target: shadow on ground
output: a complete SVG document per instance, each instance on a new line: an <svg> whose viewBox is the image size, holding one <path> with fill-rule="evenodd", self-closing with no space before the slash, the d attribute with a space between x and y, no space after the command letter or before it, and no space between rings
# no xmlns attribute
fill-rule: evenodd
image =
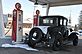
<svg viewBox="0 0 82 54"><path fill-rule="evenodd" d="M65 45L63 49L59 51L53 51L52 49L45 47L36 47L36 49L40 50L38 51L29 51L24 49L18 48L2 48L1 46L0 50L0 54L82 54L82 39L79 39L79 44L80 45L76 46L71 45L73 44Z"/></svg>

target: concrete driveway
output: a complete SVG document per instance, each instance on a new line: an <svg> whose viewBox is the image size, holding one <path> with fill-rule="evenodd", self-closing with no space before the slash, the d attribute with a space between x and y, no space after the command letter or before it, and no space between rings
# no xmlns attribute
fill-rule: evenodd
<svg viewBox="0 0 82 54"><path fill-rule="evenodd" d="M73 46L72 44L68 45L66 45L64 49L59 51L54 51L48 48L36 48L40 51L29 51L24 49L18 48L0 48L0 54L82 54L82 37L79 37L79 45L77 46Z"/></svg>

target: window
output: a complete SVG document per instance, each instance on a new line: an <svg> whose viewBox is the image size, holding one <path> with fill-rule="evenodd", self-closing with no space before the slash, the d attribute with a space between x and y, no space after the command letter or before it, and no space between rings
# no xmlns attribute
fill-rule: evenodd
<svg viewBox="0 0 82 54"><path fill-rule="evenodd" d="M49 19L43 19L43 23L51 23L52 25L53 21L54 20Z"/></svg>
<svg viewBox="0 0 82 54"><path fill-rule="evenodd" d="M50 23L53 23L53 20L50 20Z"/></svg>
<svg viewBox="0 0 82 54"><path fill-rule="evenodd" d="M43 17L39 18L39 26L58 26L58 17L52 16L48 16L50 17L47 16L45 17Z"/></svg>
<svg viewBox="0 0 82 54"><path fill-rule="evenodd" d="M43 19L43 23L46 23L46 19Z"/></svg>
<svg viewBox="0 0 82 54"><path fill-rule="evenodd" d="M49 23L49 19L46 19L46 23Z"/></svg>
<svg viewBox="0 0 82 54"><path fill-rule="evenodd" d="M64 24L63 23L61 18L60 21L60 25Z"/></svg>
<svg viewBox="0 0 82 54"><path fill-rule="evenodd" d="M66 25L66 20L64 20L64 25Z"/></svg>

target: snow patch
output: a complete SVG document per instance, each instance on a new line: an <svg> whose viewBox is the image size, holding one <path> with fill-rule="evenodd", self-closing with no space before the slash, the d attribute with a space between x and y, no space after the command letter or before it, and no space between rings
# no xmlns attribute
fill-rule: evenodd
<svg viewBox="0 0 82 54"><path fill-rule="evenodd" d="M13 45L9 44L2 44L2 47L15 47L22 48L28 50L39 51L36 49L34 49L30 47L26 44L17 44Z"/></svg>

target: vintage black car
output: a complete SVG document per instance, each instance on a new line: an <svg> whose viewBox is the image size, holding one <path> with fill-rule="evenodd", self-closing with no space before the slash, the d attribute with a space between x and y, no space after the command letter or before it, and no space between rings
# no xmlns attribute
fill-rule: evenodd
<svg viewBox="0 0 82 54"><path fill-rule="evenodd" d="M78 38L77 34L79 33L73 32L72 31L72 30L68 28L68 24L67 26L68 23L68 19L66 17L62 16L42 16L40 17L39 18L39 25L38 26L34 26L29 33L29 39L28 37L29 41L28 39L28 45L32 47L35 47L38 43L42 43L43 42L46 46L50 47L54 50L58 50L62 48L63 46L64 45L70 42L73 42L73 45L76 46L78 45ZM69 29L71 32L71 34L69 34Z"/></svg>

